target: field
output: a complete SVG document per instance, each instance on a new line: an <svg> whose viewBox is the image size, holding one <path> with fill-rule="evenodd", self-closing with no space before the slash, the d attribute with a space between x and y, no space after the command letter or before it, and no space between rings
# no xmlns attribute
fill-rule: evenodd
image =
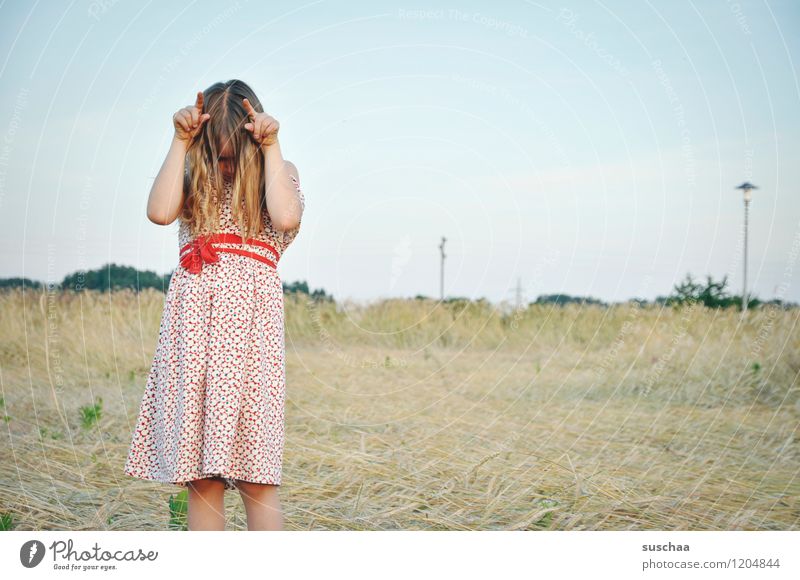
<svg viewBox="0 0 800 580"><path fill-rule="evenodd" d="M539 306L503 313L485 304L440 304L432 300L385 301L367 305L316 303L303 294L285 296L287 371L286 445L281 493L286 529L527 530L796 530L800 516L800 390L800 310L765 308L747 313L703 308ZM181 488L127 477L122 471L157 336L164 295L156 291L72 294L18 289L0 293L0 385L2 392L0 503L4 526L20 530L164 530L170 523L169 501ZM227 529L245 529L244 509L237 492L226 492Z"/></svg>

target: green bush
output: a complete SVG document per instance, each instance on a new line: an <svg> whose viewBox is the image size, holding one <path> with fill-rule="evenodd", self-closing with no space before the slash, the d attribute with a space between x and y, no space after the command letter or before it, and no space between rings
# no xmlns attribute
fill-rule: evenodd
<svg viewBox="0 0 800 580"><path fill-rule="evenodd" d="M168 502L170 515L169 528L175 530L184 531L188 531L188 489L183 489L176 495L171 495Z"/></svg>
<svg viewBox="0 0 800 580"><path fill-rule="evenodd" d="M97 423L101 417L102 405L102 398L98 398L98 402L93 405L80 407L81 418L82 426L87 430Z"/></svg>

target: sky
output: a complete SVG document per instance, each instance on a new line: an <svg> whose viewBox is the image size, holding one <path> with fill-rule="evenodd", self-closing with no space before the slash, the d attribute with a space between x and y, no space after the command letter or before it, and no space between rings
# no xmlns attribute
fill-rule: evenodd
<svg viewBox="0 0 800 580"><path fill-rule="evenodd" d="M213 83L238 77L252 86L267 112L279 121L281 152L297 166L306 202L301 231L282 259L278 269L284 283L301 280L338 298L362 301L420 295L440 297L441 239L444 243L444 294L501 302L560 293L617 301L666 295L685 275L728 277L733 293L742 293L744 197L735 187L747 180L757 185L749 213L748 287L757 298L800 301L800 96L800 3L791 1L469 2L142 2L97 0L66 2L3 2L0 6L0 209L1 277L21 276L57 283L67 274L113 262L164 274L178 266L177 222L165 227L148 222L145 210L150 187L165 157L173 134L172 115Z"/></svg>

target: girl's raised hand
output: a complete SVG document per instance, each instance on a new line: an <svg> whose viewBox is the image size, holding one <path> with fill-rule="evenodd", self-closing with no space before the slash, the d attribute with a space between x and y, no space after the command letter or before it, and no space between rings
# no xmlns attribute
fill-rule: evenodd
<svg viewBox="0 0 800 580"><path fill-rule="evenodd" d="M251 121L244 125L244 128L250 132L252 137L261 148L272 145L276 142L279 128L279 122L273 117L265 113L260 113L255 110L247 98L243 98L243 105Z"/></svg>
<svg viewBox="0 0 800 580"><path fill-rule="evenodd" d="M204 123L210 118L209 114L203 112L204 99L202 91L198 91L195 105L182 108L173 115L173 122L175 129L175 134L177 138L187 142L194 138L201 129Z"/></svg>

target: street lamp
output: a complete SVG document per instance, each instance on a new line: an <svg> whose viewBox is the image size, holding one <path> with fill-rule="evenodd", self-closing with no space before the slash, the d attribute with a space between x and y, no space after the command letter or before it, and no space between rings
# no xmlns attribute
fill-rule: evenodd
<svg viewBox="0 0 800 580"><path fill-rule="evenodd" d="M748 227L749 202L751 201L751 190L759 188L749 182L745 182L734 189L743 189L744 199L744 242L743 265L743 287L742 300L743 316L747 311L748 304L747 277Z"/></svg>

